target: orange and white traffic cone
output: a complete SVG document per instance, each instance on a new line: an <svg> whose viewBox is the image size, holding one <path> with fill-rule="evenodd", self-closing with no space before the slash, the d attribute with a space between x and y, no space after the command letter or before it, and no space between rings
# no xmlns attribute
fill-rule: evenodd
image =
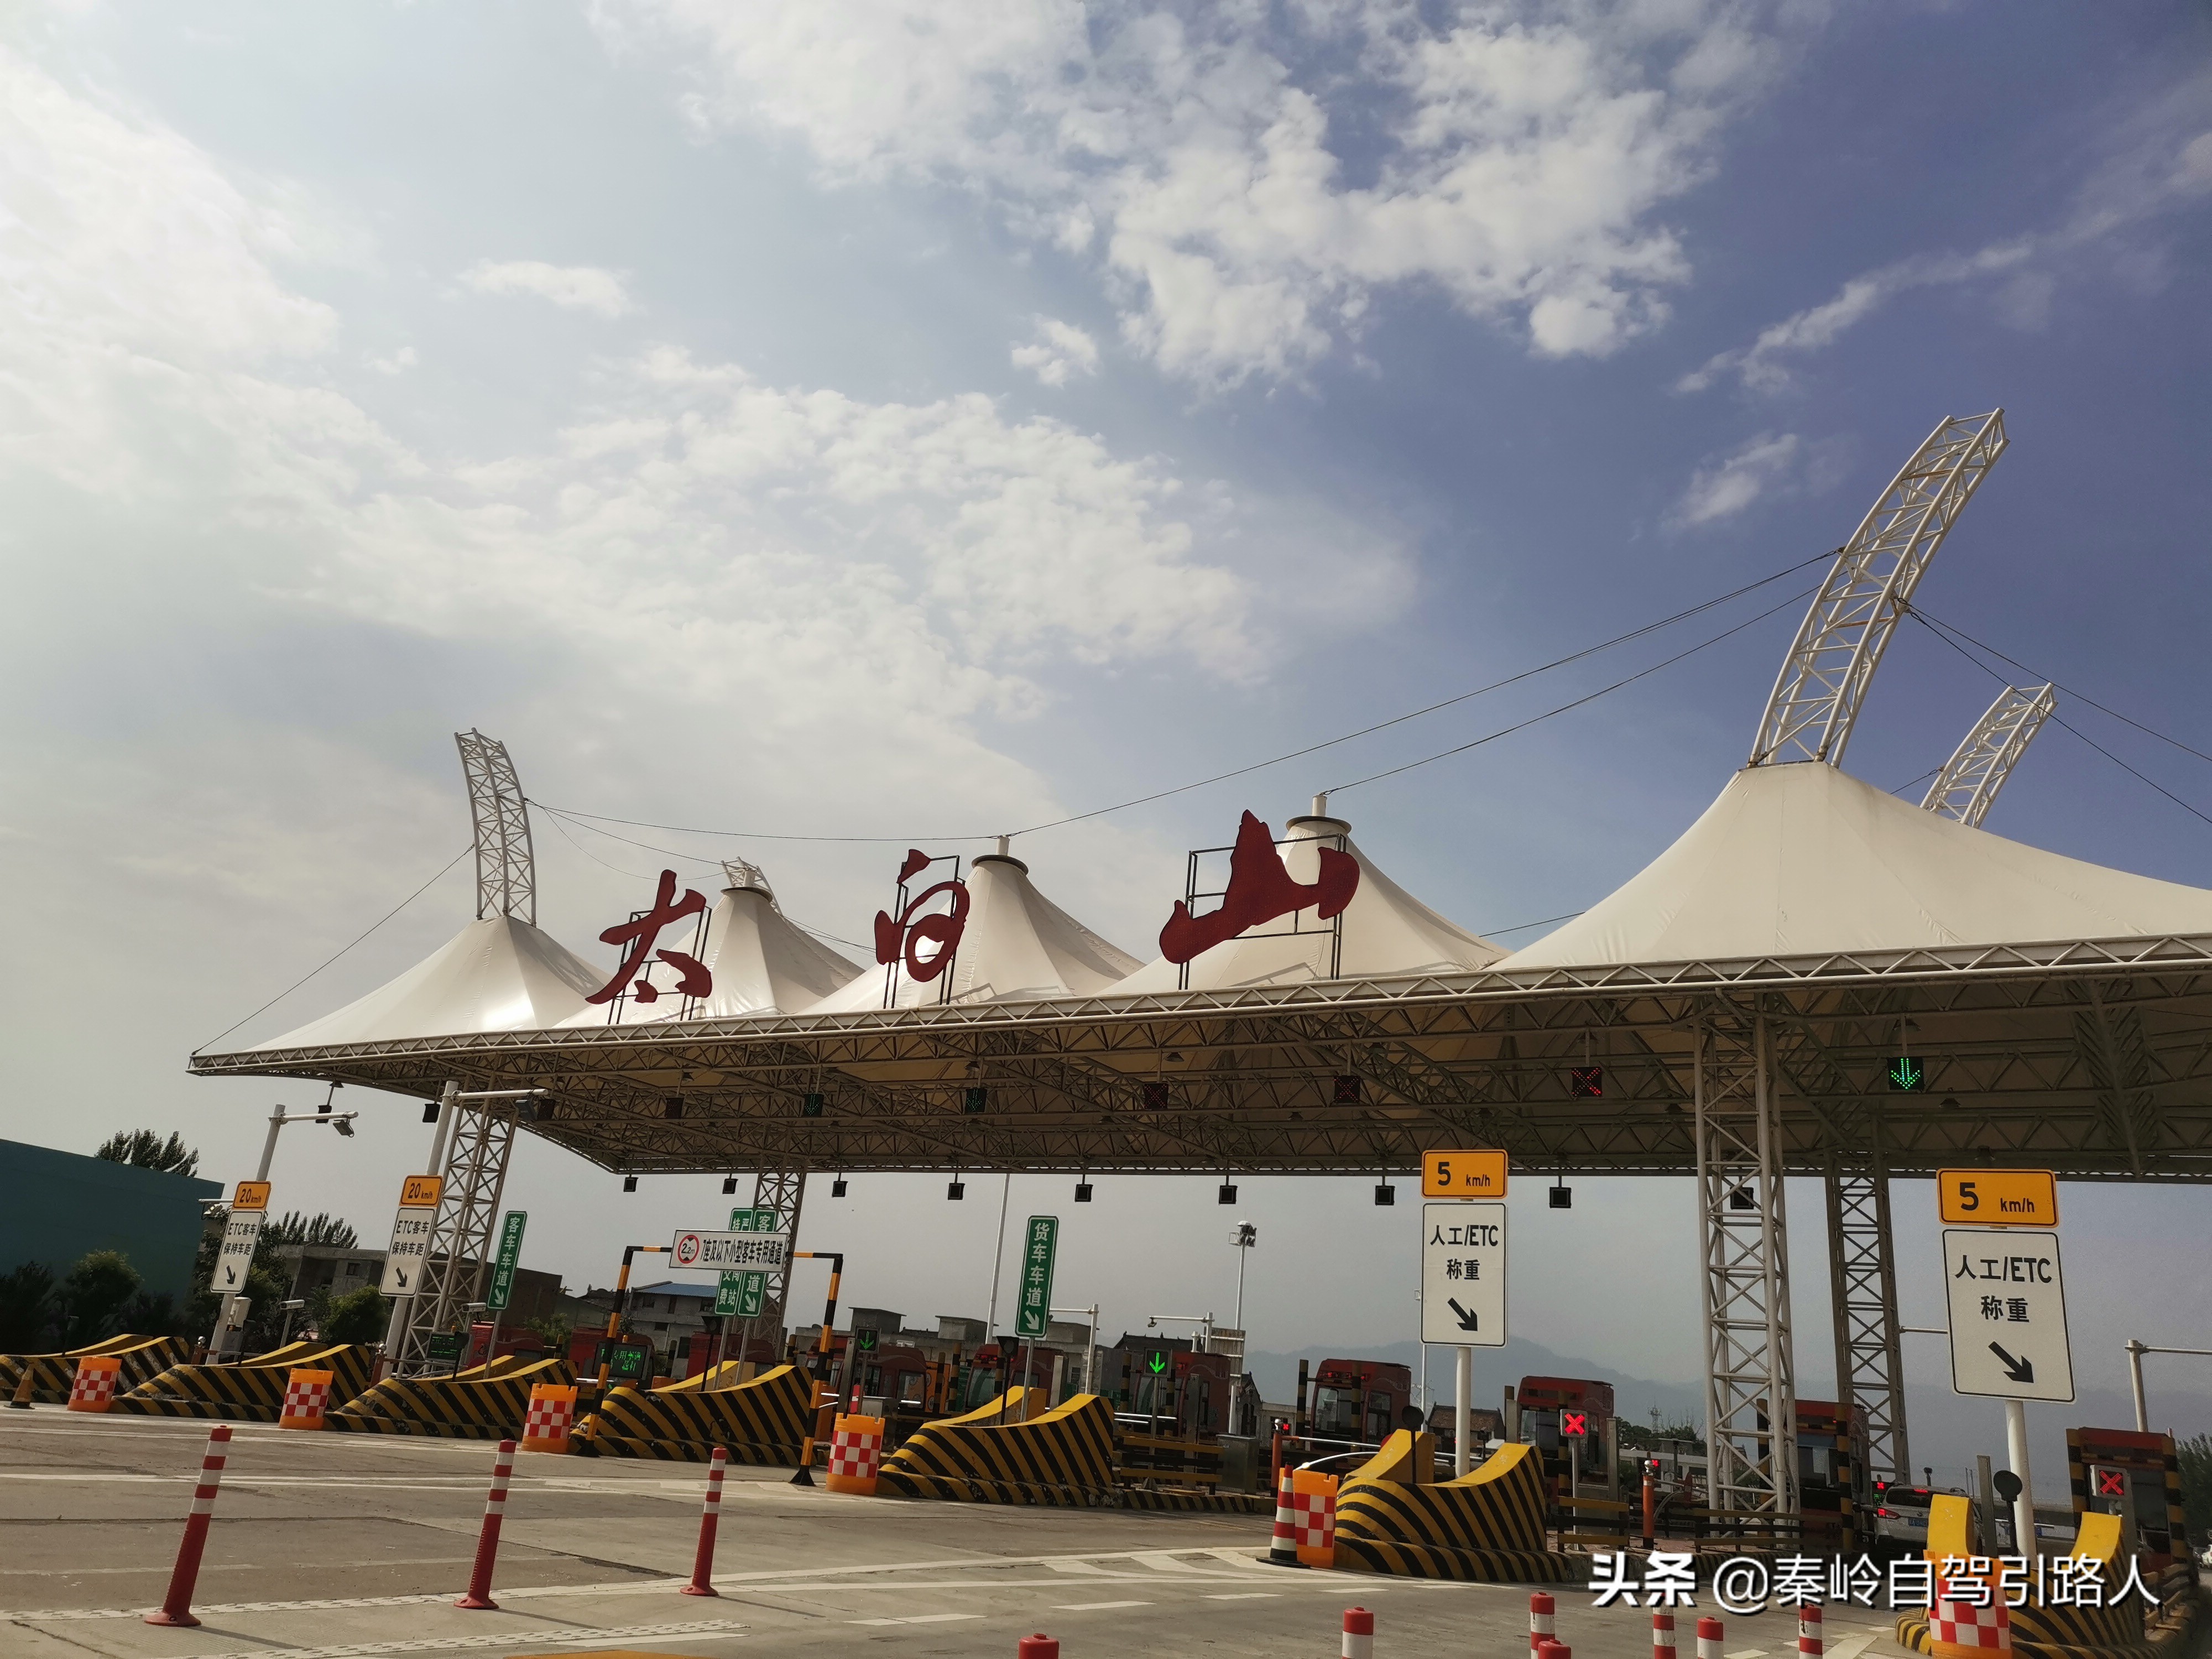
<svg viewBox="0 0 2212 1659"><path fill-rule="evenodd" d="M204 1457L201 1474L163 1607L143 1619L146 1623L157 1626L198 1626L201 1622L189 1609L211 1520L212 1507L219 1488L232 1431L229 1425L217 1425L211 1431Z"/></svg>
<svg viewBox="0 0 2212 1659"><path fill-rule="evenodd" d="M458 1607L478 1610L497 1610L498 1605L491 1595L491 1581L511 1474L517 1448L515 1441L505 1438L499 1443L469 1588L466 1594L453 1603Z"/></svg>
<svg viewBox="0 0 2212 1659"><path fill-rule="evenodd" d="M691 1582L681 1589L681 1594L697 1596L716 1596L720 1594L711 1584L712 1565L727 1461L726 1450L720 1446L713 1450Z"/></svg>
<svg viewBox="0 0 2212 1659"><path fill-rule="evenodd" d="M1281 1469L1277 1507L1268 1555L1264 1559L1268 1565L1302 1569L1306 1565L1299 1559L1297 1551L1297 1529L1293 1494L1291 1469L1286 1466Z"/></svg>

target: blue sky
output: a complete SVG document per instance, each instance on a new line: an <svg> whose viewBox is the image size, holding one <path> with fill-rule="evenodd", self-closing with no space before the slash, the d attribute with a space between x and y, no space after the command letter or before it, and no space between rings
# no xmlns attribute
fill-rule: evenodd
<svg viewBox="0 0 2212 1659"><path fill-rule="evenodd" d="M1939 417L2003 405L2014 442L1921 589L1924 607L2045 673L2183 737L2202 737L2212 72L2202 9L2014 4L1030 5L605 0L593 7L434 4L280 14L248 7L16 6L0 27L0 555L8 560L0 834L18 900L0 1134L87 1148L113 1127L174 1118L222 1165L250 1158L268 1089L187 1082L182 1056L360 933L466 839L450 732L473 725L507 739L533 795L587 812L751 831L926 837L1037 823L1262 759L1533 665L1834 547ZM1480 930L1579 909L1663 848L1742 760L1796 605L1631 689L1508 739L1337 797L1368 850L1430 903ZM1460 744L1644 666L1795 592L1790 583L1638 644L1304 761L1022 842L1047 892L1140 955L1178 886L1184 848L1224 842L1244 805L1278 823L1316 791ZM2013 781L1991 830L2116 866L2202 884L2209 825L2051 729ZM1903 629L1877 681L1847 766L1888 787L1937 765L1996 689L1923 629ZM659 837L684 854L754 857L802 921L856 939L888 886L896 848ZM1693 1284L1670 1306L1561 1294L1526 1334L1669 1376L1695 1370ZM540 823L544 921L574 947L635 904L659 855ZM452 933L467 901L459 873L242 1034L270 1036L377 983ZM1335 1268L1277 1296L1275 1349L1401 1334ZM416 1133L396 1118L337 1162L319 1149L312 1194L373 1231ZM583 1278L624 1232L599 1177L549 1155L532 1176L580 1218L547 1263ZM1145 1186L1127 1200L1160 1247L1122 1273L1169 1286L1218 1228L1178 1188ZM989 1255L981 1218L896 1182L853 1228ZM2198 1199L2088 1194L2114 1261L2203 1222ZM2063 699L2060 712L2199 809L2212 811L2206 767ZM1618 1205L1689 1243L1688 1194L1648 1183ZM921 1312L937 1285L887 1260L884 1300ZM1803 1291L1824 1304L1810 1199L1800 1206ZM1554 1260L1599 1272L1619 1243L1577 1235ZM1825 1368L1824 1306L1808 1306L1804 1364Z"/></svg>

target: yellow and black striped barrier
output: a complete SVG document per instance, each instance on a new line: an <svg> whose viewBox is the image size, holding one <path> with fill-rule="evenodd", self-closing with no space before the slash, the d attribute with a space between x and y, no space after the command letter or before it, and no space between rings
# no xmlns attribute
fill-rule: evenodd
<svg viewBox="0 0 2212 1659"><path fill-rule="evenodd" d="M465 1438L521 1438L532 1385L544 1383L570 1384L575 1378L565 1359L553 1358L474 1368L450 1377L428 1378L391 1377L374 1385L343 1407L325 1413L325 1428L341 1431Z"/></svg>
<svg viewBox="0 0 2212 1659"><path fill-rule="evenodd" d="M0 1396L13 1397L27 1371L32 1378L31 1401L64 1405L69 1400L78 1362L88 1357L113 1357L121 1359L118 1391L131 1389L190 1358L191 1346L185 1339L171 1336L150 1338L123 1334L99 1343L63 1352L35 1355L0 1356Z"/></svg>
<svg viewBox="0 0 2212 1659"><path fill-rule="evenodd" d="M647 1391L624 1385L611 1389L571 1439L571 1450L578 1454L690 1462L708 1462L715 1447L725 1449L732 1462L795 1468L802 1442L813 1428L812 1386L794 1367L784 1364L732 1387L707 1389L705 1375Z"/></svg>
<svg viewBox="0 0 2212 1659"><path fill-rule="evenodd" d="M1027 1419L1001 1422L1000 1401L958 1418L926 1424L881 1466L878 1490L914 1498L1075 1507L1115 1507L1114 1412L1102 1397L1085 1394ZM1035 1394L1016 1388L1004 1396L1006 1417L1019 1419Z"/></svg>
<svg viewBox="0 0 2212 1659"><path fill-rule="evenodd" d="M1587 1558L1547 1550L1547 1496L1537 1449L1524 1444L1504 1447L1468 1475L1439 1484L1409 1480L1420 1463L1415 1436L1400 1430L1368 1465L1343 1481L1337 1493L1335 1542L1337 1567L1410 1577L1489 1582L1577 1583L1587 1577Z"/></svg>
<svg viewBox="0 0 2212 1659"><path fill-rule="evenodd" d="M308 1340L292 1343L256 1358L234 1364L174 1364L113 1399L110 1413L275 1423L278 1420L290 1372L299 1367L332 1372L331 1401L349 1398L368 1386L372 1363L364 1347Z"/></svg>

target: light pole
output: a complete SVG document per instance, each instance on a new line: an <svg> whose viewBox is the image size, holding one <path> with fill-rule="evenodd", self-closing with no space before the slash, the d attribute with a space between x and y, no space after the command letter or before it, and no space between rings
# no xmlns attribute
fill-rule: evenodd
<svg viewBox="0 0 2212 1659"><path fill-rule="evenodd" d="M2149 1432L2142 1359L2146 1352L2212 1358L2212 1350L2161 1347L2149 1346L2131 1338L2125 1346L2130 1365L2136 1432Z"/></svg>
<svg viewBox="0 0 2212 1659"><path fill-rule="evenodd" d="M1246 1262L1256 1243L1257 1228L1253 1223L1239 1220L1228 1241L1237 1249L1237 1276L1234 1322L1237 1334L1239 1370L1243 1369L1244 1355L1249 1347L1243 1314L1243 1304ZM1249 1432L1242 1422L1241 1400L1235 1379L1231 1382L1231 1433Z"/></svg>
<svg viewBox="0 0 2212 1659"><path fill-rule="evenodd" d="M269 1120L269 1127L254 1181L268 1181L279 1133L289 1124L306 1122L331 1126L343 1139L354 1136L353 1122L359 1114L352 1109L340 1114L332 1110L334 1092L340 1085L332 1084L325 1101L311 1114L288 1115L288 1108L280 1103L273 1110ZM243 1294L224 1297L218 1310L216 1326L210 1338L210 1350L218 1355L228 1351L228 1335L232 1329L239 1332L242 1347L243 1328L249 1301Z"/></svg>

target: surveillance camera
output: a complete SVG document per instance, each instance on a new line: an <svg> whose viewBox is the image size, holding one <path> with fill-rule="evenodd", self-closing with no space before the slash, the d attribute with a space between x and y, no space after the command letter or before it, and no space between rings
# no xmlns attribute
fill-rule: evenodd
<svg viewBox="0 0 2212 1659"><path fill-rule="evenodd" d="M334 1126L337 1133L342 1138L353 1138L355 1132L353 1123L349 1120L341 1119L337 1121Z"/></svg>

